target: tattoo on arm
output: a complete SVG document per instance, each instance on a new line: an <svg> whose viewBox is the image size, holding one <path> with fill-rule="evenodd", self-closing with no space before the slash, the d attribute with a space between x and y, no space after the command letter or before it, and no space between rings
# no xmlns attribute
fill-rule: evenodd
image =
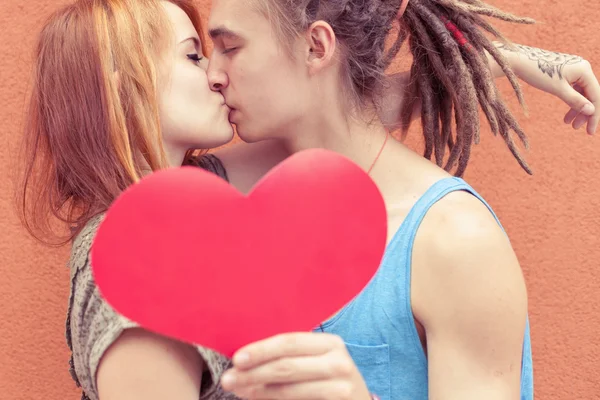
<svg viewBox="0 0 600 400"><path fill-rule="evenodd" d="M500 42L497 47L508 51L517 52L526 55L531 61L537 61L540 70L551 78L557 75L559 80L563 79L562 72L565 66L575 64L583 61L582 57L555 52L545 50L517 44L512 47Z"/></svg>

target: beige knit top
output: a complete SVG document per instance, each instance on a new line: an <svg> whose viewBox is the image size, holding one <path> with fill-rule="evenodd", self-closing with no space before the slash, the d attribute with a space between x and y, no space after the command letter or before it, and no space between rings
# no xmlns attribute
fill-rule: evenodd
<svg viewBox="0 0 600 400"><path fill-rule="evenodd" d="M95 377L101 358L105 352L124 330L138 325L114 311L102 298L92 276L90 251L94 236L104 216L100 215L90 220L74 241L69 262L70 274L70 294L66 325L66 337L67 343L72 352L70 372L77 385L83 389L82 399L98 400L98 395ZM195 347L204 360L207 370L202 378L202 385L200 399L236 399L233 395L224 393L218 384L221 375L229 365L229 360L218 353L201 347ZM215 156L204 156L196 164L227 179L223 166Z"/></svg>

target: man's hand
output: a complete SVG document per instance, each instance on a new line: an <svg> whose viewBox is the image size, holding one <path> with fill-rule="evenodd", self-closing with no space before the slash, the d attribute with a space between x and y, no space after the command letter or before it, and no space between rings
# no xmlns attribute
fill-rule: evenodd
<svg viewBox="0 0 600 400"><path fill-rule="evenodd" d="M495 43L496 47L508 58L511 67L518 77L533 87L556 96L565 102L571 108L564 117L564 122L572 125L574 129L578 129L587 124L587 131L590 135L596 132L600 121L600 85L590 63L582 57L544 50L517 44L512 46L502 43ZM488 55L493 74L497 77L504 75L497 63Z"/></svg>
<svg viewBox="0 0 600 400"><path fill-rule="evenodd" d="M564 118L564 122L572 125L574 129L578 129L587 124L587 132L591 134L596 133L600 120L600 84L593 71L591 64L583 58L519 45L511 47L502 43L494 43L508 61L516 76L533 87L558 97L568 105L569 109ZM405 72L389 75L387 82L384 87L382 107L379 111L379 116L384 126L392 131L401 127L401 111L410 78L410 73ZM488 61L494 78L505 77L504 72L488 52ZM417 98L412 116L413 120L420 117L420 103Z"/></svg>
<svg viewBox="0 0 600 400"><path fill-rule="evenodd" d="M350 356L343 341L337 336L324 333L290 333L276 336L247 346L236 353L233 358L234 367L223 375L221 382L224 389L234 393L239 397L251 400L259 399L302 400L320 399L325 400L369 400L370 396L366 384Z"/></svg>

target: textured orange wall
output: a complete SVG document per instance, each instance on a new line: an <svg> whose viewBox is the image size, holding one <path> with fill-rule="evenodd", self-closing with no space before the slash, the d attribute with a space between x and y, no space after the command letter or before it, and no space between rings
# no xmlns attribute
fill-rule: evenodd
<svg viewBox="0 0 600 400"><path fill-rule="evenodd" d="M531 137L531 149L527 158L535 170L535 176L530 177L520 171L501 141L487 134L483 135L482 145L476 150L467 177L495 208L509 232L526 274L529 287L537 398L559 400L600 398L600 341L597 336L600 325L600 163L600 140L596 137L591 138L562 124L562 113L567 110L561 101L525 88L532 115L527 119L520 113L522 124ZM19 226L11 201L12 183L5 176L0 193L0 368L0 399L36 399L61 400L79 398L68 372L68 356L63 333L68 290L67 249L47 249L31 241ZM24 101L34 37L44 17L65 0L1 0L0 5L0 125L3 144L0 148L2 175L10 173L14 147L20 133ZM546 48L572 52L588 58L600 73L599 38L595 23L600 20L600 8L573 0L494 0L493 3L518 13L534 17L544 23L534 27L509 27L504 31L517 42ZM203 12L208 11L208 0L202 0Z"/></svg>

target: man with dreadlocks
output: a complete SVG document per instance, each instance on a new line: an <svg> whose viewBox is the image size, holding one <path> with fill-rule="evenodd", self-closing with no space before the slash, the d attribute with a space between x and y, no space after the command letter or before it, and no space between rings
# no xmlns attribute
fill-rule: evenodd
<svg viewBox="0 0 600 400"><path fill-rule="evenodd" d="M380 189L387 206L389 240L381 266L372 281L356 298L311 333L287 333L247 346L233 356L233 367L222 376L222 387L240 397L252 399L337 399L476 400L532 400L533 377L526 289L519 263L510 243L491 208L465 181L447 172L462 176L468 164L471 147L480 137L479 109L483 110L494 134L500 134L524 170L531 172L514 143L513 132L526 145L526 136L504 103L494 83L488 59L494 60L511 82L522 104L523 98L515 75L506 59L485 33L495 36L507 48L516 51L484 17L493 17L517 23L532 23L530 19L513 16L476 0L214 0L208 28L215 47L207 72L212 89L221 92L232 110L230 117L240 137L247 142L278 138L291 153L318 146L342 153L364 168ZM408 99L419 98L426 146L424 158L389 137L389 132L377 117L385 72L407 39L413 59ZM558 80L564 64L575 61L563 55L545 67L545 74ZM417 103L408 101L403 110L405 132ZM594 130L597 114L588 123Z"/></svg>

